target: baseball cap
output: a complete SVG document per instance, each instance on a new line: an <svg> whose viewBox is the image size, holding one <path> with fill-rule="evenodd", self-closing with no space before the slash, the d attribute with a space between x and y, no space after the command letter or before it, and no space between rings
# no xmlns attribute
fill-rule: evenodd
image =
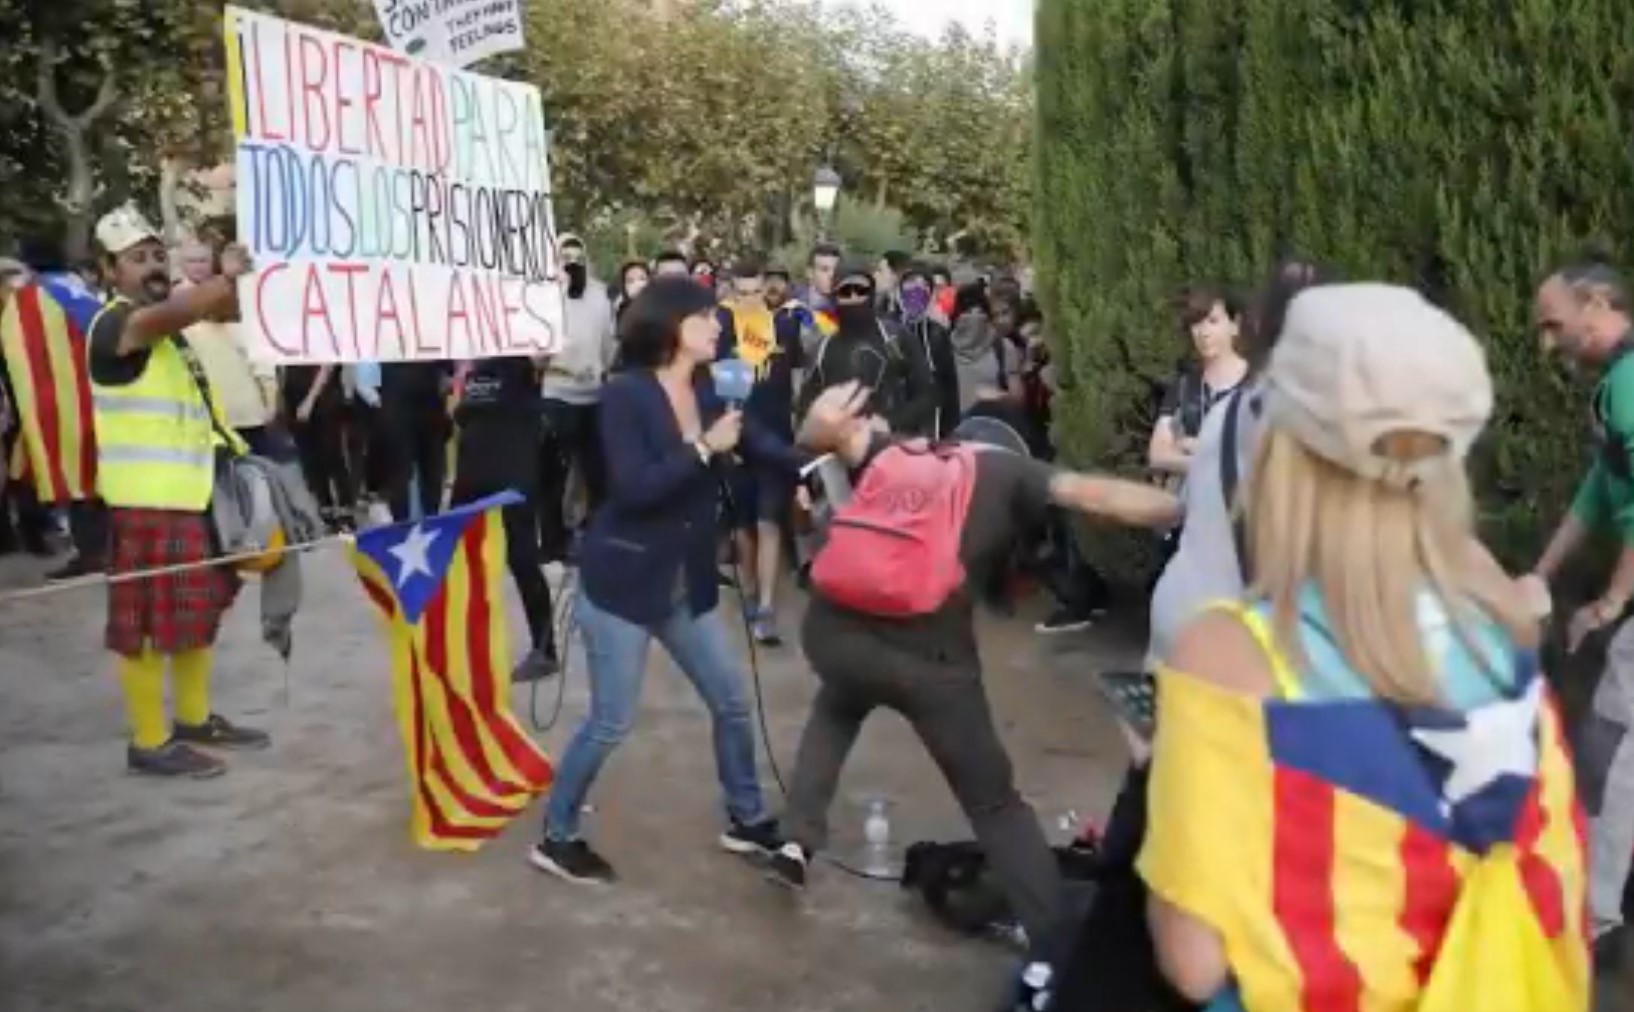
<svg viewBox="0 0 1634 1012"><path fill-rule="evenodd" d="M159 232L135 207L127 204L108 213L99 220L95 228L95 237L99 245L111 255L118 255L144 241L149 240L159 241Z"/></svg>
<svg viewBox="0 0 1634 1012"><path fill-rule="evenodd" d="M1467 328L1410 288L1378 283L1321 285L1301 292L1291 302L1264 379L1267 422L1289 433L1310 451L1359 476L1405 489L1454 463L1461 462L1486 423L1493 407L1493 387L1483 348ZM1422 433L1438 439L1413 444L1414 454L1391 453L1383 438L1398 433Z"/></svg>
<svg viewBox="0 0 1634 1012"><path fill-rule="evenodd" d="M969 416L961 421L951 433L951 437L959 442L980 444L1022 456L1031 457L1030 449L1024 437L1012 426L1003 420L989 416Z"/></svg>

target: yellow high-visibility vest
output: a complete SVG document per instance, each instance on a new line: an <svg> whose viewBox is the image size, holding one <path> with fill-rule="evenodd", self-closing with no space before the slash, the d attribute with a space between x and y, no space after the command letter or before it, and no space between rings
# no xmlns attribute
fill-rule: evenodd
<svg viewBox="0 0 1634 1012"><path fill-rule="evenodd" d="M202 512L211 501L216 447L228 446L235 452L243 451L234 434L229 442L212 422L207 403L175 339L167 336L153 344L139 378L123 387L98 384L93 372L91 383L98 453L97 489L108 506Z"/></svg>

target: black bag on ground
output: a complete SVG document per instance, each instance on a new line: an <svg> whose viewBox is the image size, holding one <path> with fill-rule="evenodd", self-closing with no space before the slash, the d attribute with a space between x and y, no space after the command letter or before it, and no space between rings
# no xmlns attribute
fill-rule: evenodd
<svg viewBox="0 0 1634 1012"><path fill-rule="evenodd" d="M979 844L975 841L941 842L921 841L908 847L900 883L903 889L916 893L939 921L960 934L1019 942L1019 926ZM1086 838L1053 849L1065 881L1093 886L1100 873L1101 862L1098 846L1093 839Z"/></svg>

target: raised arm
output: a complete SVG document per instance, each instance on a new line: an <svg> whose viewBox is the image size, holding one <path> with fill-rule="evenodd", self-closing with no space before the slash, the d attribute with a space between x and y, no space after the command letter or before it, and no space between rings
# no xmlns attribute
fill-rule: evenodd
<svg viewBox="0 0 1634 1012"><path fill-rule="evenodd" d="M250 268L248 257L242 247L230 246L222 253L222 274L198 285L190 285L174 291L164 301L135 309L124 317L116 354L124 356L140 353L171 334L177 334L203 320L231 309L236 303L236 279Z"/></svg>

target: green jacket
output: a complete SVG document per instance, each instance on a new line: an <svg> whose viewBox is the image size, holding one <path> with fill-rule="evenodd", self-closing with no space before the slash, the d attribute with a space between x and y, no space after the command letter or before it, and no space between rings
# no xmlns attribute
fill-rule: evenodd
<svg viewBox="0 0 1634 1012"><path fill-rule="evenodd" d="M1614 529L1626 544L1634 546L1634 354L1623 352L1617 357L1606 371L1595 390L1593 405L1596 451L1593 465L1579 486L1570 513L1590 530Z"/></svg>

